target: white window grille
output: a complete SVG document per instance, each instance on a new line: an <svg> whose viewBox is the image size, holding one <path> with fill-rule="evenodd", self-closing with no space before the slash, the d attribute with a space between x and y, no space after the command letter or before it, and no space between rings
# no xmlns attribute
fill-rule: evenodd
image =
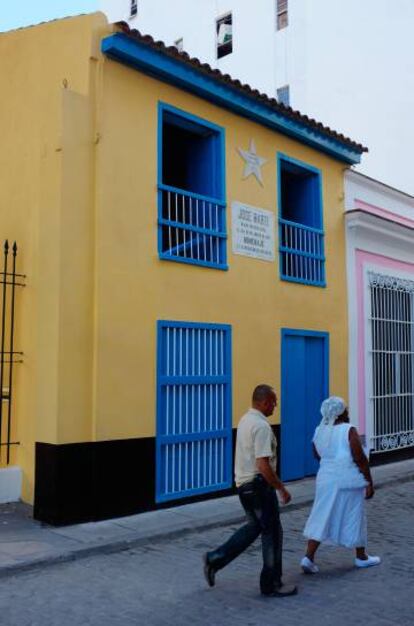
<svg viewBox="0 0 414 626"><path fill-rule="evenodd" d="M373 452L384 452L414 446L414 281L383 275L371 272L369 278L371 305L372 373L372 411L373 415L372 434Z"/></svg>
<svg viewBox="0 0 414 626"><path fill-rule="evenodd" d="M217 52L217 58L221 58L231 53L233 48L232 21L232 13L229 13L224 16L216 20L216 30Z"/></svg>
<svg viewBox="0 0 414 626"><path fill-rule="evenodd" d="M276 27L278 31L288 26L288 0L276 0Z"/></svg>

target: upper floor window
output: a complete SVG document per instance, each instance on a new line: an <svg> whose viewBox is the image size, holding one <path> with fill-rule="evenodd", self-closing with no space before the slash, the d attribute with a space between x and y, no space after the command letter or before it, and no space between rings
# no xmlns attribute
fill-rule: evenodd
<svg viewBox="0 0 414 626"><path fill-rule="evenodd" d="M224 16L216 20L216 30L217 52L217 58L220 58L229 54L232 53L233 48L232 45L233 40L232 33L232 13L229 13Z"/></svg>
<svg viewBox="0 0 414 626"><path fill-rule="evenodd" d="M325 286L325 264L321 173L318 169L281 154L278 154L278 161L279 236L280 268L281 279L319 286Z"/></svg>
<svg viewBox="0 0 414 626"><path fill-rule="evenodd" d="M159 254L162 259L226 269L226 237L224 175L224 130L218 126L165 104L159 104L159 154L158 159L159 221Z"/></svg>
<svg viewBox="0 0 414 626"><path fill-rule="evenodd" d="M288 0L276 0L276 25L278 31L288 26Z"/></svg>
<svg viewBox="0 0 414 626"><path fill-rule="evenodd" d="M277 92L277 101L287 106L291 105L290 104L290 90L289 85L285 85L285 86L278 88L276 94Z"/></svg>
<svg viewBox="0 0 414 626"><path fill-rule="evenodd" d="M180 53L181 52L183 51L183 38L179 38L174 43L174 45Z"/></svg>
<svg viewBox="0 0 414 626"><path fill-rule="evenodd" d="M130 3L130 16L131 18L136 16L138 12L138 1L136 0L131 0Z"/></svg>

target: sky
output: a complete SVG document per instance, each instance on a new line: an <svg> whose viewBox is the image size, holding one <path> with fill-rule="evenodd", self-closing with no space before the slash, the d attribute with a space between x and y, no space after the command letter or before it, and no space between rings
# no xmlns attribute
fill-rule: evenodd
<svg viewBox="0 0 414 626"><path fill-rule="evenodd" d="M83 13L89 13L97 10L99 4L98 0L0 0L0 31L5 31L46 21L70 15L77 15Z"/></svg>

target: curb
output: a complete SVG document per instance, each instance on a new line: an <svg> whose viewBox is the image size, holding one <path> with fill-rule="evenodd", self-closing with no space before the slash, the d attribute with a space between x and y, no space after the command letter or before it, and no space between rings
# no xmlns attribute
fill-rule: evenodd
<svg viewBox="0 0 414 626"><path fill-rule="evenodd" d="M239 524L244 521L245 517L242 513L240 515L214 522L206 522L192 525L178 530L150 535L144 537L119 540L89 546L64 552L60 554L46 557L35 558L29 562L0 566L0 578L27 572L36 569L61 564L102 554L111 554L126 551L150 543L160 543L196 533L202 530L209 530ZM376 487L376 491L398 484L402 484L414 481L414 473L404 476L381 480ZM280 509L282 515L295 510L301 509L312 504L314 498L309 498Z"/></svg>

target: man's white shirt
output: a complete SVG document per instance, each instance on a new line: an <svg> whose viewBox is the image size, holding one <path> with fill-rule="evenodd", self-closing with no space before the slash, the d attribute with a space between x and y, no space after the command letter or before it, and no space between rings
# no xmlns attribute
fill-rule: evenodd
<svg viewBox="0 0 414 626"><path fill-rule="evenodd" d="M258 473L256 462L258 458L268 457L272 468L276 473L277 455L277 443L276 438L266 417L258 410L251 408L240 420L237 430L235 465L235 477L236 487L253 480Z"/></svg>

